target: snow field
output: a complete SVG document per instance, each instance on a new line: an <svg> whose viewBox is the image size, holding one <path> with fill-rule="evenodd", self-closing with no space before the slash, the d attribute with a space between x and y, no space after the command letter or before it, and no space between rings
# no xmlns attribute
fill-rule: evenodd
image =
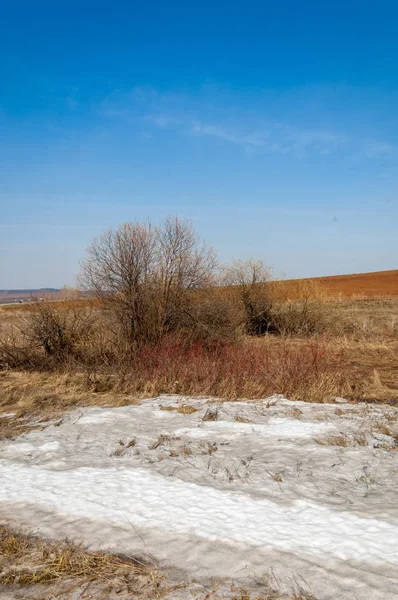
<svg viewBox="0 0 398 600"><path fill-rule="evenodd" d="M137 535L131 535L131 527L143 532L151 542L151 552L164 562L187 569L190 575L230 577L240 564L249 564L251 573L257 576L267 568L278 569L279 573L295 571L310 582L318 599L347 598L390 600L398 595L398 518L397 453L389 436L378 434L379 421L388 422L390 429L396 426L396 410L392 408L343 405L337 414L335 405L311 405L291 402L279 397L251 403L215 403L217 420L203 421L209 405L207 400L172 397L163 397L133 406L111 409L89 408L72 412L60 426L34 432L0 446L0 517L14 520L16 525L39 526L44 513L46 525L53 535L62 535L62 521L78 540L82 530L77 523L89 520L91 534L85 534L83 542L117 548L117 532L126 531L125 550L138 552ZM354 435L359 429L366 438L366 446L337 447L317 444L317 439L338 434ZM191 414L183 414L174 409L188 404L197 410ZM192 573L192 552L194 546L197 573ZM12 515L11 506L27 507ZM184 566L184 539L186 543L186 562Z"/></svg>

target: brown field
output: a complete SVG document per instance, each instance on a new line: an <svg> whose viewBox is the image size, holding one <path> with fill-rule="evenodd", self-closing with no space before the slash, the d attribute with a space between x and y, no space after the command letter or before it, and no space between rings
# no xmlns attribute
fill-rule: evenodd
<svg viewBox="0 0 398 600"><path fill-rule="evenodd" d="M340 275L312 278L297 280L287 280L287 284L300 281L314 281L326 287L331 296L346 298L373 298L377 297L382 298L398 298L398 270L383 271L355 274Z"/></svg>

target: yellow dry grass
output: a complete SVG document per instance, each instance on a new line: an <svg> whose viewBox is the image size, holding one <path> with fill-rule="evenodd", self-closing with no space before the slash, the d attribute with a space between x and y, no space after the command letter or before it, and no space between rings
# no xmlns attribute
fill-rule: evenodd
<svg viewBox="0 0 398 600"><path fill-rule="evenodd" d="M14 587L24 587L38 584L47 586L57 582L68 581L71 590L91 581L102 582L110 593L116 587L130 594L136 599L158 599L170 592L165 578L151 561L122 555L114 555L101 552L90 552L81 546L74 545L66 541L58 542L46 540L30 534L16 533L4 525L0 525L0 555L2 559L0 565L0 584Z"/></svg>
<svg viewBox="0 0 398 600"><path fill-rule="evenodd" d="M51 541L28 533L16 532L7 526L0 524L0 591L14 591L20 599L29 600L47 598L90 598L98 600L108 600L112 598L143 600L159 600L163 598L171 600L176 596L189 598L223 600L305 600L316 600L312 593L299 589L288 595L281 596L271 585L265 582L260 591L255 592L238 587L233 582L226 586L221 582L217 582L210 590L207 584L202 590L197 586L191 587L191 583L188 579L176 584L171 582L166 572L159 571L154 560L148 557L138 558L125 555L89 551L80 545L76 545L66 541ZM282 481L277 475L274 481Z"/></svg>
<svg viewBox="0 0 398 600"><path fill-rule="evenodd" d="M28 431L32 421L61 418L64 411L81 405L119 406L138 402L137 397L152 397L161 393L212 394L227 398L245 397L249 398L264 397L266 391L270 393L286 391L275 389L265 390L262 383L255 379L244 381L236 377L222 378L217 376L209 383L203 373L191 382L185 383L172 379L165 381L157 379L145 380L145 374L134 376L134 380L114 369L103 372L99 369L94 373L76 370L73 365L63 371L34 371L0 370L0 412L15 412L15 418L9 419L0 418L0 437L10 437ZM335 319L329 331L320 338L314 337L314 341L321 339L330 348L344 351L344 358L348 373L353 375L353 384L348 376L346 384L335 386L335 374L325 374L313 381L301 381L299 388L287 390L291 397L317 401L335 395L348 395L351 399L398 403L398 300L371 299L333 302ZM296 347L299 353L313 340L296 337L286 338L268 335L260 338L247 337L242 346L273 348ZM0 341L23 317L24 312L18 306L6 311L0 307ZM190 410L180 406L179 411ZM330 304L326 302L326 311Z"/></svg>
<svg viewBox="0 0 398 600"><path fill-rule="evenodd" d="M27 432L34 427L41 427L47 420L61 419L64 412L79 406L93 406L114 407L134 404L138 404L139 400L132 395L113 392L95 392L96 383L88 381L85 375L77 373L44 373L17 371L0 371L0 413L15 413L12 418L0 418L0 440L13 437Z"/></svg>

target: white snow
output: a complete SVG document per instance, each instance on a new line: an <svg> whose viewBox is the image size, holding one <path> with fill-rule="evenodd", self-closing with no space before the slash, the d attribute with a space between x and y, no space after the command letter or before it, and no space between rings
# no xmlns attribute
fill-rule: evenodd
<svg viewBox="0 0 398 600"><path fill-rule="evenodd" d="M43 444L39 447L40 450L44 452L53 452L59 449L60 445L59 442L55 441L53 442L47 442Z"/></svg>
<svg viewBox="0 0 398 600"><path fill-rule="evenodd" d="M308 581L317 600L392 600L398 597L398 461L391 437L374 431L374 425L385 421L394 430L398 411L391 407L344 406L336 415L336 405L291 404L281 397L254 403L212 403L219 415L216 421L203 420L209 405L205 400L163 397L136 405L112 409L84 408L65 416L62 423L0 444L0 517L53 536L68 536L91 545L135 553L144 549L166 563L185 568L191 577L228 576L238 572L254 582L271 568L283 583L292 573ZM351 436L359 430L366 435L368 446L342 447L316 444L315 439L341 432ZM165 406L178 406L192 404L198 411L189 415L160 409Z"/></svg>
<svg viewBox="0 0 398 600"><path fill-rule="evenodd" d="M82 468L70 472L52 471L38 467L12 465L0 467L0 473L3 486L0 492L0 501L34 502L54 509L61 515L96 518L124 525L127 518L135 524L185 534L193 534L214 541L240 542L252 546L296 552L309 552L343 560L369 560L373 563L398 565L398 527L374 518L361 518L344 511L334 511L310 502L298 500L290 506L283 506L266 499L254 499L242 493L215 489L171 479L141 469L121 468L100 469Z"/></svg>
<svg viewBox="0 0 398 600"><path fill-rule="evenodd" d="M7 449L6 447L6 452L8 449L8 451L16 456L20 454L24 454L33 452L35 450L35 446L33 444L27 443L14 443L11 448Z"/></svg>
<svg viewBox="0 0 398 600"><path fill-rule="evenodd" d="M206 438L211 434L219 434L232 436L237 435L246 435L277 436L283 438L310 438L314 435L321 434L335 428L328 423L307 422L286 418L272 418L268 423L264 424L245 423L230 421L213 421L203 422L198 428L184 428L175 430L175 435L185 436L199 438Z"/></svg>

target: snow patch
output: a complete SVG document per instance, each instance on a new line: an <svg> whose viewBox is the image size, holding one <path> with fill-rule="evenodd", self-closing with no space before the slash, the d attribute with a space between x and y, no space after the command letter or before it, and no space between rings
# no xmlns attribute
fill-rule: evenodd
<svg viewBox="0 0 398 600"><path fill-rule="evenodd" d="M317 444L315 439L330 431L350 436L360 430L370 439L376 422L387 421L394 430L397 412L393 407L369 406L365 414L361 406L351 405L349 411L336 411L336 404L312 405L277 397L274 402L211 402L193 397L161 397L134 405L110 409L87 407L65 415L60 425L33 431L18 439L0 443L0 517L49 535L73 538L94 548L105 547L132 553L145 549L166 563L188 569L191 577L227 577L243 568L252 580L275 568L284 582L292 571L309 582L318 600L369 600L391 600L398 597L398 493L395 452L387 449L388 443L380 433L372 437L375 443L347 448ZM165 406L191 405L198 411L191 414L159 409ZM218 421L202 421L210 405L218 409Z"/></svg>
<svg viewBox="0 0 398 600"><path fill-rule="evenodd" d="M277 549L288 552L305 552L343 560L368 560L374 563L398 565L398 527L375 519L362 518L343 511L335 511L300 499L289 506L282 506L265 498L255 499L241 493L225 491L163 477L143 469L115 468L101 469L83 468L65 472L20 465L1 465L0 470L1 481L0 501L26 501L53 508L58 514L109 521L122 526L128 523L184 534L191 534L214 541L235 542L267 549Z"/></svg>
<svg viewBox="0 0 398 600"><path fill-rule="evenodd" d="M59 442L55 441L53 442L48 442L43 444L38 448L43 452L52 452L58 450L60 446Z"/></svg>
<svg viewBox="0 0 398 600"><path fill-rule="evenodd" d="M236 434L241 435L246 435L275 436L283 438L309 438L335 428L330 424L326 423L308 422L286 418L274 418L265 424L245 423L229 421L215 421L203 422L199 427L193 428L183 428L175 430L175 435L185 436L195 438L206 438L211 433L215 435L219 434L231 436Z"/></svg>

